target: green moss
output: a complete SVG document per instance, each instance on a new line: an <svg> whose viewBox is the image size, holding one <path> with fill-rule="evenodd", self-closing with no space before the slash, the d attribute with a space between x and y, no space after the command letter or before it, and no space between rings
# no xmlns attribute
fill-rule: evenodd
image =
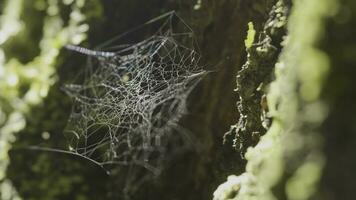
<svg viewBox="0 0 356 200"><path fill-rule="evenodd" d="M249 22L248 25L248 29L247 36L245 40L245 46L247 49L251 47L254 42L255 38L256 32L254 28L253 22Z"/></svg>
<svg viewBox="0 0 356 200"><path fill-rule="evenodd" d="M295 0L291 15L288 21L288 35L281 55L275 69L276 80L271 83L268 98L269 115L273 116L273 122L271 127L254 148L250 148L246 154L248 162L244 176L249 178L238 187L240 188L232 198L226 198L214 197L218 199L255 200L269 200L280 199L303 200L311 199L318 189L318 183L324 163L324 157L321 151L321 140L320 127L327 114L325 103L321 97L321 91L325 84L324 80L329 73L329 58L318 46L323 35L325 19L331 16L337 7L336 0L329 0L321 2L317 0ZM220 186L217 191L224 189Z"/></svg>
<svg viewBox="0 0 356 200"><path fill-rule="evenodd" d="M239 96L237 106L240 117L236 125L232 126L229 132L225 134L224 142L232 145L242 155L245 153L248 147L256 145L260 137L265 134L266 130L270 125L270 120L266 113L268 109L265 100L266 87L271 80L273 72L274 66L281 50L281 43L287 29L285 29L289 6L280 1L275 5L273 6L269 14L269 17L263 26L263 30L259 32L258 41L254 40L256 32L253 28L253 24L249 22L249 28L247 38L245 42L247 54L247 61L238 72L237 77L237 85L236 90Z"/></svg>

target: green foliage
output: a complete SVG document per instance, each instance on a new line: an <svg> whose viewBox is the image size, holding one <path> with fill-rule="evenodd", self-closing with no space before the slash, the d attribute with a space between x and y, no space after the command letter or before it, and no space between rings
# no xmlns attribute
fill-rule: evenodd
<svg viewBox="0 0 356 200"><path fill-rule="evenodd" d="M26 149L26 146L33 145L39 145L59 149L64 149L67 145L64 137L62 131L66 125L68 113L63 110L70 110L71 102L59 88L58 83L52 86L48 95L43 100L43 104L32 107L30 111L31 115L26 117L26 127L17 134L16 141L9 153L10 157L10 162L6 174L16 188L21 197L27 200L43 200L70 199L77 200L88 199L88 196L98 199L105 194L101 190L105 185L104 179L108 178L102 170L91 165L91 163L74 156L58 153L42 151L38 151ZM49 138L43 137L42 133L47 133Z"/></svg>
<svg viewBox="0 0 356 200"><path fill-rule="evenodd" d="M42 99L46 97L50 88L57 81L56 70L60 49L67 43L77 44L85 39L88 26L85 22L86 17L82 12L83 7L85 6L84 1L79 0L67 2L63 5L57 0L50 0L46 1L42 0L31 1L15 0L7 0L0 20L0 89L1 93L0 102L0 114L1 150L0 180L5 179L4 174L8 161L7 151L11 148L10 142L15 140L14 134L24 128L26 124L25 116L28 114L32 107L42 103ZM9 181L3 181L1 193L4 200L12 197L7 193L14 193L9 190ZM67 21L63 15L67 13L61 13L59 8L65 6L72 8L68 14Z"/></svg>

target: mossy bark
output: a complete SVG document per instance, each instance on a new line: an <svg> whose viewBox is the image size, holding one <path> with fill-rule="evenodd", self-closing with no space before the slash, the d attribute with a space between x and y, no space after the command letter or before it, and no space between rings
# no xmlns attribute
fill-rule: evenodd
<svg viewBox="0 0 356 200"><path fill-rule="evenodd" d="M201 64L212 72L196 87L189 100L189 112L182 121L182 125L194 134L199 151L190 151L177 157L160 176L146 181L133 191L127 193L123 171L119 171L110 176L88 162L72 156L39 151L29 151L21 147L29 145L47 145L53 148L63 148L66 143L62 134L70 111L71 102L60 89L63 84L73 79L85 64L85 60L63 51L58 61L59 81L53 86L42 104L33 107L26 117L27 125L18 135L11 154L11 162L7 174L22 197L27 200L70 199L76 200L93 199L204 199L216 199L309 199L313 198L328 199L350 199L356 178L348 175L354 174L355 162L352 158L355 149L354 124L354 92L353 65L355 61L353 53L355 40L348 28L354 26L355 3L351 0L294 0L293 5L287 0L204 0L197 7L195 2L188 0L171 1L157 0L146 1L138 0L106 0L85 9L91 23L89 38L83 45L92 48L123 32L148 20L174 9L195 32L202 56ZM244 43L249 22L253 23L257 35L247 50ZM24 52L23 61L28 60L38 49L31 42L32 53L27 49L20 49ZM51 132L51 140L44 141L40 135L44 132ZM30 30L28 37L37 41L40 35L33 36L38 30ZM233 176L214 193L215 189L231 174L241 175ZM246 153L247 162L242 156L248 147L257 145ZM284 39L286 22L288 22L288 37ZM101 19L89 17L98 14L102 8ZM34 29L40 29L40 20L35 23ZM292 5L291 17L287 18ZM8 47L12 53L15 47ZM238 124L230 130L232 124Z"/></svg>
<svg viewBox="0 0 356 200"><path fill-rule="evenodd" d="M248 22L254 21L256 31L261 31L270 11L275 1L242 1L238 0L210 1L203 1L199 10L194 10L195 2L182 0L174 2L156 0L152 1L117 1L107 0L102 2L103 14L101 19L92 24L89 34L89 39L84 46L94 47L120 33L171 10L175 10L192 28L196 34L202 56L202 64L208 70L212 71L193 92L189 102L189 114L182 120L182 124L192 132L199 143L199 152L188 152L177 158L168 167L161 176L152 179L144 183L133 193L125 193L124 174L119 172L109 177L83 160L74 157L38 151L32 152L15 148L40 143L59 148L65 141L61 137L70 109L70 102L60 89L61 85L72 78L80 70L76 67L85 63L64 53L62 58L64 62L59 69L60 80L51 89L43 104L32 108L27 118L28 123L25 129L17 134L17 140L11 153L11 164L8 170L8 176L25 199L93 199L120 199L124 198L135 199L211 199L213 192L220 182L230 173L243 172L245 161L238 156L238 152L227 146L223 147L223 135L238 118L236 103L238 96L234 90L236 86L236 75L246 58L244 43ZM51 133L51 140L44 142L40 135L44 131Z"/></svg>
<svg viewBox="0 0 356 200"><path fill-rule="evenodd" d="M355 151L354 122L354 106L355 90L353 85L354 79L350 76L354 71L353 66L355 62L352 47L356 41L352 34L355 21L353 14L356 8L356 4L350 1L336 0L319 1L309 0L294 0L291 15L288 21L288 36L285 41L283 49L275 70L276 80L272 82L268 95L269 112L273 120L272 126L261 139L257 146L248 150L246 156L248 161L245 173L239 176L230 176L227 182L221 185L215 193L215 199L285 199L296 200L319 199L351 199L355 197L351 189L355 184L355 178L353 170L355 166L355 160L351 153Z"/></svg>

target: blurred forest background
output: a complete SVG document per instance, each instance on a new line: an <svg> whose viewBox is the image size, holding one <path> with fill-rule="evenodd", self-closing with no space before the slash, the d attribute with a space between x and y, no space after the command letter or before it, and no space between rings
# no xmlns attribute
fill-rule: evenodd
<svg viewBox="0 0 356 200"><path fill-rule="evenodd" d="M356 80L354 76L356 71L356 1L350 0L151 0L0 0L0 200L107 200L133 199L142 200L198 200L203 199L226 200L301 200L318 199L322 200L355 199L356 179ZM72 109L73 101L62 89L65 84L72 83L87 65L87 57L66 49L65 45L71 44L93 49L116 36L173 10L194 32L197 50L200 54L199 66L208 72L194 89L188 99L187 112L179 121L179 125L193 137L195 146L168 160L161 174L147 176L143 168L132 178L129 168L121 167L114 168L109 175L94 163L75 155L28 148L34 146L69 151L64 132ZM138 38L146 38L153 34L154 30L149 29L138 34Z"/></svg>

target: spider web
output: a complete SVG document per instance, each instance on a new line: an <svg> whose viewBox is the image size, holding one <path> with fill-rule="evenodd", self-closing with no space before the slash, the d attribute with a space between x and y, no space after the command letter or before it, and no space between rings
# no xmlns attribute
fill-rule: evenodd
<svg viewBox="0 0 356 200"><path fill-rule="evenodd" d="M191 145L191 137L185 129L179 125L179 121L187 111L186 104L188 96L206 72L198 64L200 56L195 50L195 43L192 31L175 13L171 12L154 19L121 35L105 44L109 48L98 50L92 50L76 46L68 45L68 49L87 55L88 60L82 77L76 83L68 84L64 88L66 93L73 99L73 107L68 122L65 135L69 144L69 152L88 159L103 167L108 166L139 166L157 175L162 171L165 162L170 159L173 155ZM156 27L155 33L140 41L134 43L131 38L144 29L151 30ZM128 43L117 45L121 41Z"/></svg>

